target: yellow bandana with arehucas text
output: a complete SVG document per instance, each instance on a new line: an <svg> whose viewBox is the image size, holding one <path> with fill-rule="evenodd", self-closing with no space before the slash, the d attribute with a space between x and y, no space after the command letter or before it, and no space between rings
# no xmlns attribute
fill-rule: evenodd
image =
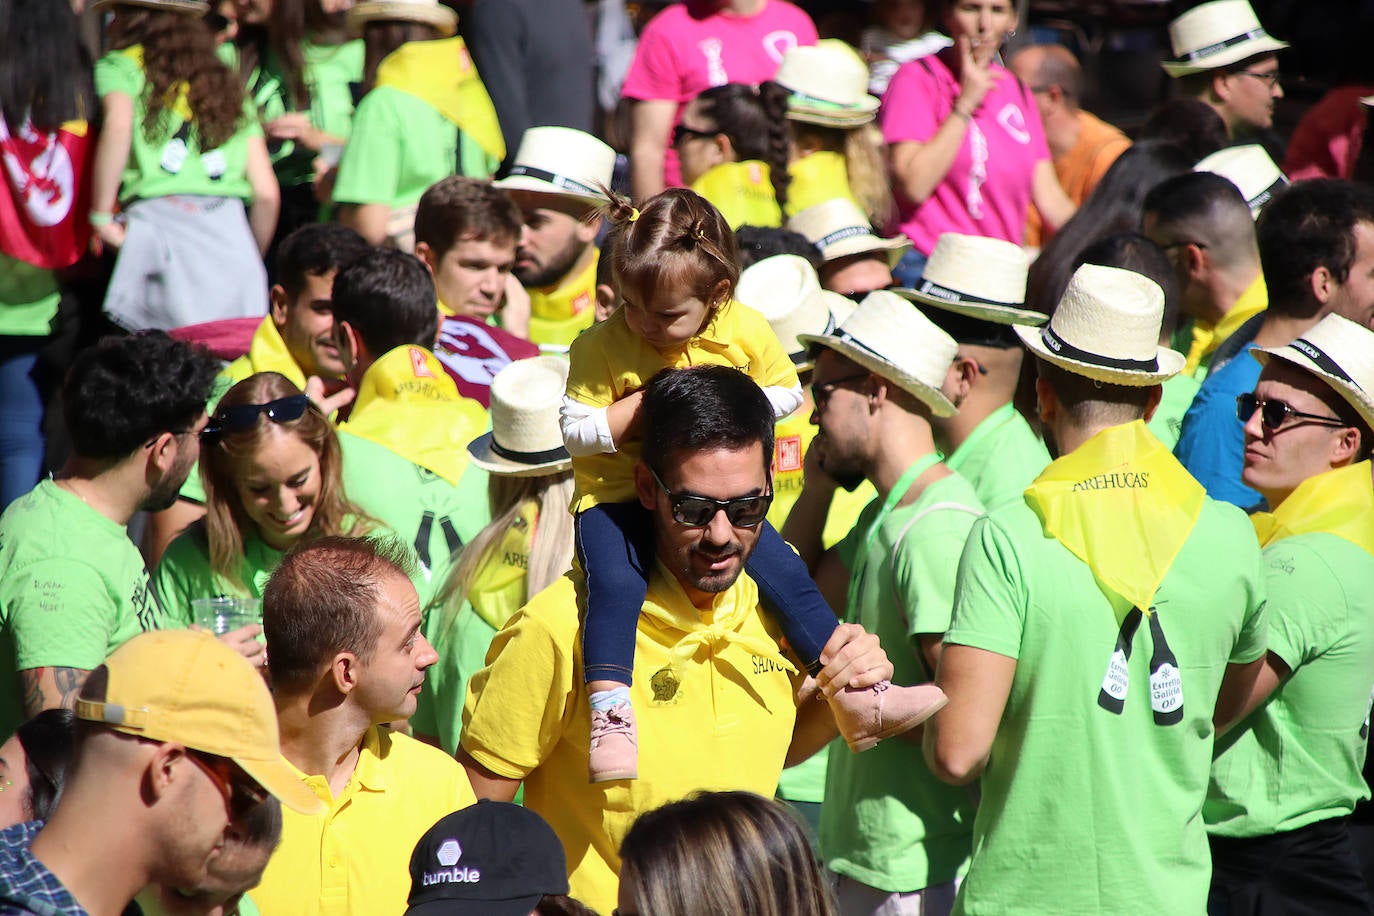
<svg viewBox="0 0 1374 916"><path fill-rule="evenodd" d="M1119 623L1133 607L1148 615L1160 585L1196 523L1205 499L1205 490L1139 420L1103 430L1068 455L1052 462L1025 492L1025 499L1040 519L1045 533L1057 540L1090 567L1099 587L1115 608Z"/></svg>
<svg viewBox="0 0 1374 916"><path fill-rule="evenodd" d="M339 428L383 446L456 485L468 463L467 443L486 430L487 413L477 401L463 397L432 351L409 344L390 351L375 362L364 375L348 421Z"/></svg>
<svg viewBox="0 0 1374 916"><path fill-rule="evenodd" d="M376 85L390 87L428 103L496 160L505 159L506 148L493 104L461 37L406 43L384 59L378 67Z"/></svg>
<svg viewBox="0 0 1374 916"><path fill-rule="evenodd" d="M577 335L592 324L595 317L596 275L600 252L593 248L592 256L586 267L560 285L548 290L530 289L531 309L529 328L529 339L535 344L569 346Z"/></svg>
<svg viewBox="0 0 1374 916"><path fill-rule="evenodd" d="M516 516L499 541L493 544L482 566L475 576L466 597L475 614L495 629L500 630L509 618L526 603L528 563L538 517L538 502L528 499L520 507Z"/></svg>
<svg viewBox="0 0 1374 916"><path fill-rule="evenodd" d="M682 590L675 577L659 563L657 577L653 577L641 612L661 628L685 630L686 634L671 649L672 667L676 669L692 659L703 650L720 659L733 663L733 657L720 651L730 644L738 645L753 655L769 660L789 673L796 673L796 668L782 655L776 642L765 637L742 632L742 625L757 610L759 603L757 588L748 576L742 574L732 587L715 595L711 612L690 617L671 608L682 605ZM742 676L751 673L741 669Z"/></svg>
<svg viewBox="0 0 1374 916"><path fill-rule="evenodd" d="M1257 513L1251 516L1262 548L1285 537L1317 532L1329 533L1346 540L1374 556L1374 487L1371 483L1371 463L1366 460L1347 467L1335 469L1306 479L1272 512Z"/></svg>

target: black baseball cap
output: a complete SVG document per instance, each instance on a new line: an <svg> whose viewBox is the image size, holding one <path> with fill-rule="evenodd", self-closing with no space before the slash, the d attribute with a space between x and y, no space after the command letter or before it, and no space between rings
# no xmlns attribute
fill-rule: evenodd
<svg viewBox="0 0 1374 916"><path fill-rule="evenodd" d="M569 889L564 849L550 826L536 813L513 803L486 800L443 817L422 836L412 854L410 865L411 883L406 916L527 916L545 894L567 894Z"/></svg>

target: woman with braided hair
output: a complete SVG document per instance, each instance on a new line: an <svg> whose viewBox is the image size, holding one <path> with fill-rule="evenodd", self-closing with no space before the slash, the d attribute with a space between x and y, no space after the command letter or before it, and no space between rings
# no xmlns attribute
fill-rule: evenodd
<svg viewBox="0 0 1374 916"><path fill-rule="evenodd" d="M673 135L673 145L680 159L684 181L723 214L732 229L744 225L780 227L788 200L790 139L786 117L790 92L772 81L756 87L735 82L706 90L686 105Z"/></svg>

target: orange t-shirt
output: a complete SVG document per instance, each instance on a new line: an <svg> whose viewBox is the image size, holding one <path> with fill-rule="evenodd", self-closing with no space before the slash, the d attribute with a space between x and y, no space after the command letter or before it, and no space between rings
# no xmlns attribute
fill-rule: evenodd
<svg viewBox="0 0 1374 916"><path fill-rule="evenodd" d="M1081 128L1077 142L1064 156L1053 160L1054 170L1061 186L1069 198L1077 205L1081 205L1117 158L1132 142L1117 128L1086 111L1080 110L1078 116ZM1032 204L1028 211L1027 246L1040 247L1048 240L1038 212Z"/></svg>

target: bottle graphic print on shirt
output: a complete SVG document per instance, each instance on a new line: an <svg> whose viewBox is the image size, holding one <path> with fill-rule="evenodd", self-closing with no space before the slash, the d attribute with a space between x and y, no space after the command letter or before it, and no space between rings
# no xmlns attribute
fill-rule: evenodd
<svg viewBox="0 0 1374 916"><path fill-rule="evenodd" d="M1149 615L1149 625L1153 648L1150 666L1150 689L1151 705L1156 724L1164 726L1177 724L1183 717L1183 698L1181 676L1177 660L1167 642L1156 608Z"/></svg>
<svg viewBox="0 0 1374 916"><path fill-rule="evenodd" d="M1132 649L1132 643L1142 615L1139 609L1133 608L1123 619L1116 642L1103 679L1098 699L1099 706L1112 713L1118 715L1122 713L1129 686L1129 661Z"/></svg>

